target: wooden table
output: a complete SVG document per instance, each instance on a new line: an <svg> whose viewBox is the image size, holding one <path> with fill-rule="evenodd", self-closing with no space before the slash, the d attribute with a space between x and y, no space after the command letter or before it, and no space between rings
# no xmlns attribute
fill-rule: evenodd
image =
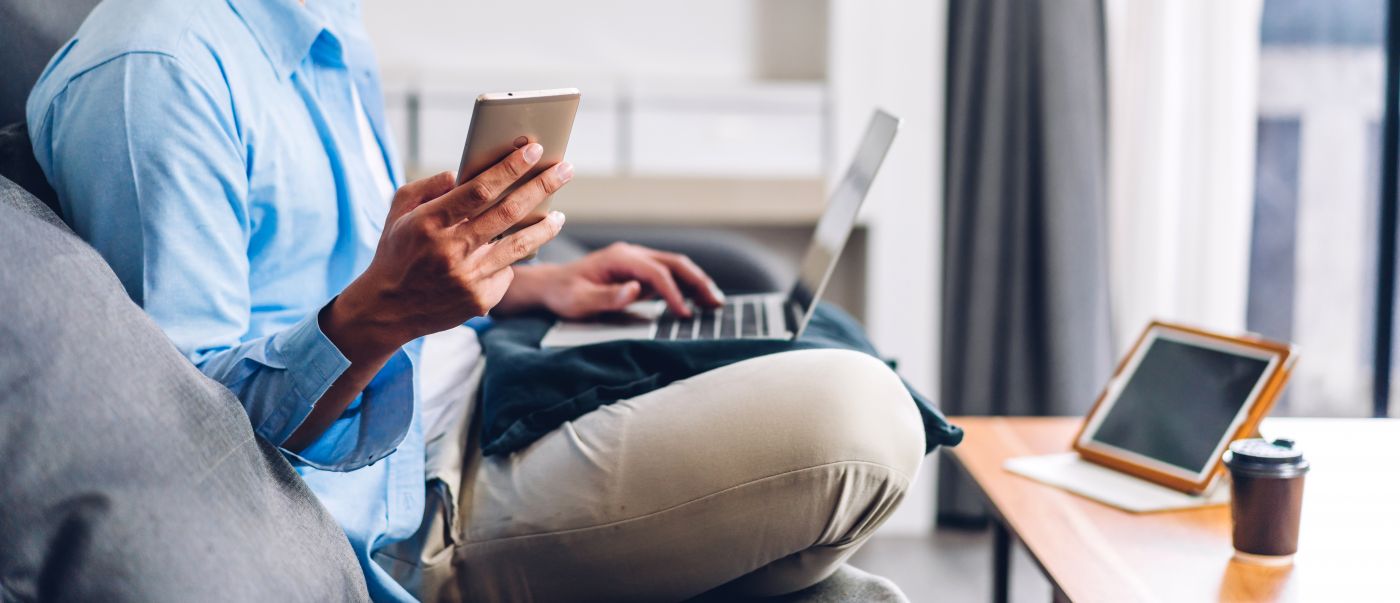
<svg viewBox="0 0 1400 603"><path fill-rule="evenodd" d="M1293 437L1313 465L1306 482L1299 551L1291 567L1265 568L1232 561L1229 506L1145 514L1125 512L1004 471L1003 463L1011 457L1067 451L1081 418L955 417L951 421L967 430L963 444L948 450L981 489L998 524L994 563L996 600L1006 601L1012 537L1021 541L1054 587L1056 599L1079 601L1400 601L1400 440L1400 419L1268 419L1260 429L1267 437Z"/></svg>

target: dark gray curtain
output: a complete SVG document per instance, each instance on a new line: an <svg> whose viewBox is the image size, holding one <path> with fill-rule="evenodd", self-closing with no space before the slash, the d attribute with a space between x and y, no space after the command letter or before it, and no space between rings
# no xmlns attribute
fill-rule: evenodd
<svg viewBox="0 0 1400 603"><path fill-rule="evenodd" d="M973 415L1080 415L1088 409L1110 373L1112 361L1108 306L1106 250L1106 107L1103 17L1101 0L950 0L946 133L945 247L941 402L946 413ZM984 515L976 493L963 474L945 461L940 471L939 516L946 522L974 520Z"/></svg>

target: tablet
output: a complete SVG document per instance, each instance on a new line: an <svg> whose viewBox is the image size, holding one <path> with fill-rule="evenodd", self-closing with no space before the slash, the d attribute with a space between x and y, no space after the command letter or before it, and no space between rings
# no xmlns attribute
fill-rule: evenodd
<svg viewBox="0 0 1400 603"><path fill-rule="evenodd" d="M1290 345L1249 337L1233 337L1184 326L1153 321L1120 364L1090 412L1072 446L1084 459L1184 492L1198 494L1211 489L1223 471L1222 455L1231 440L1252 436L1286 383L1296 356Z"/></svg>

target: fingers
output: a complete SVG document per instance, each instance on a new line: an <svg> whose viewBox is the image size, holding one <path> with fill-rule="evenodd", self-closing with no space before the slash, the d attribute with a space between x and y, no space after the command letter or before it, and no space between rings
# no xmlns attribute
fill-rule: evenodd
<svg viewBox="0 0 1400 603"><path fill-rule="evenodd" d="M585 283L574 295L573 306L576 310L570 318L579 318L603 312L621 311L640 298L642 288L640 283L636 281L628 281L624 283L608 284Z"/></svg>
<svg viewBox="0 0 1400 603"><path fill-rule="evenodd" d="M490 245L479 268L483 272L492 273L503 269L536 253L540 247L555 237L561 230L565 220L563 212L554 211L549 214L546 219L514 233L498 242Z"/></svg>
<svg viewBox="0 0 1400 603"><path fill-rule="evenodd" d="M695 298L704 306L714 308L724 304L724 294L707 274L688 257L682 254L671 253L644 248L652 258L669 268L674 275L691 290L695 292Z"/></svg>
<svg viewBox="0 0 1400 603"><path fill-rule="evenodd" d="M571 179L573 175L572 163L562 162L553 168L545 171L526 184L518 188L502 201L467 223L462 225L470 234L472 240L479 244L489 241L522 221L546 199Z"/></svg>
<svg viewBox="0 0 1400 603"><path fill-rule="evenodd" d="M406 183L397 190L396 197L406 195L416 199L420 202L436 198L453 189L453 173L449 171L444 171L428 177Z"/></svg>
<svg viewBox="0 0 1400 603"><path fill-rule="evenodd" d="M431 200L435 199L452 190L454 176L452 172L446 171L431 176L404 184L396 191L392 200L386 224L393 223L398 217Z"/></svg>
<svg viewBox="0 0 1400 603"><path fill-rule="evenodd" d="M508 266L503 269L499 270L483 279L479 284L479 295L476 300L478 306L474 315L483 316L489 313L494 307L500 303L514 279L514 271Z"/></svg>
<svg viewBox="0 0 1400 603"><path fill-rule="evenodd" d="M489 208L502 193L518 180L526 175L539 160L543 152L542 146L535 142L514 151L478 176L425 204L442 213L450 225L473 219Z"/></svg>
<svg viewBox="0 0 1400 603"><path fill-rule="evenodd" d="M626 267L626 271L633 277L641 281L662 298L670 309L677 314L686 317L692 316L692 312L670 270L667 266L645 254L640 254L637 261Z"/></svg>

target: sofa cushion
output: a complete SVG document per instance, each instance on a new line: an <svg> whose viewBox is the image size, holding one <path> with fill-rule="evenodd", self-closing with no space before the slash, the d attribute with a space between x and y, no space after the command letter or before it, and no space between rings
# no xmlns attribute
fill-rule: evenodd
<svg viewBox="0 0 1400 603"><path fill-rule="evenodd" d="M6 178L34 196L24 201L24 205L31 205L25 212L43 216L46 221L62 220L56 193L48 183L42 170L33 155L31 142L25 124L21 122L8 125L0 129L0 177ZM45 217L45 212L31 212L32 205L42 205L50 209ZM17 206L21 201L13 201Z"/></svg>
<svg viewBox="0 0 1400 603"><path fill-rule="evenodd" d="M74 235L7 202L0 204L0 383L0 599L136 601L237 600L362 600L368 597L361 573L344 534L273 446L255 437L235 396L197 371L129 298L99 255ZM10 181L0 178L0 199L38 204Z"/></svg>

